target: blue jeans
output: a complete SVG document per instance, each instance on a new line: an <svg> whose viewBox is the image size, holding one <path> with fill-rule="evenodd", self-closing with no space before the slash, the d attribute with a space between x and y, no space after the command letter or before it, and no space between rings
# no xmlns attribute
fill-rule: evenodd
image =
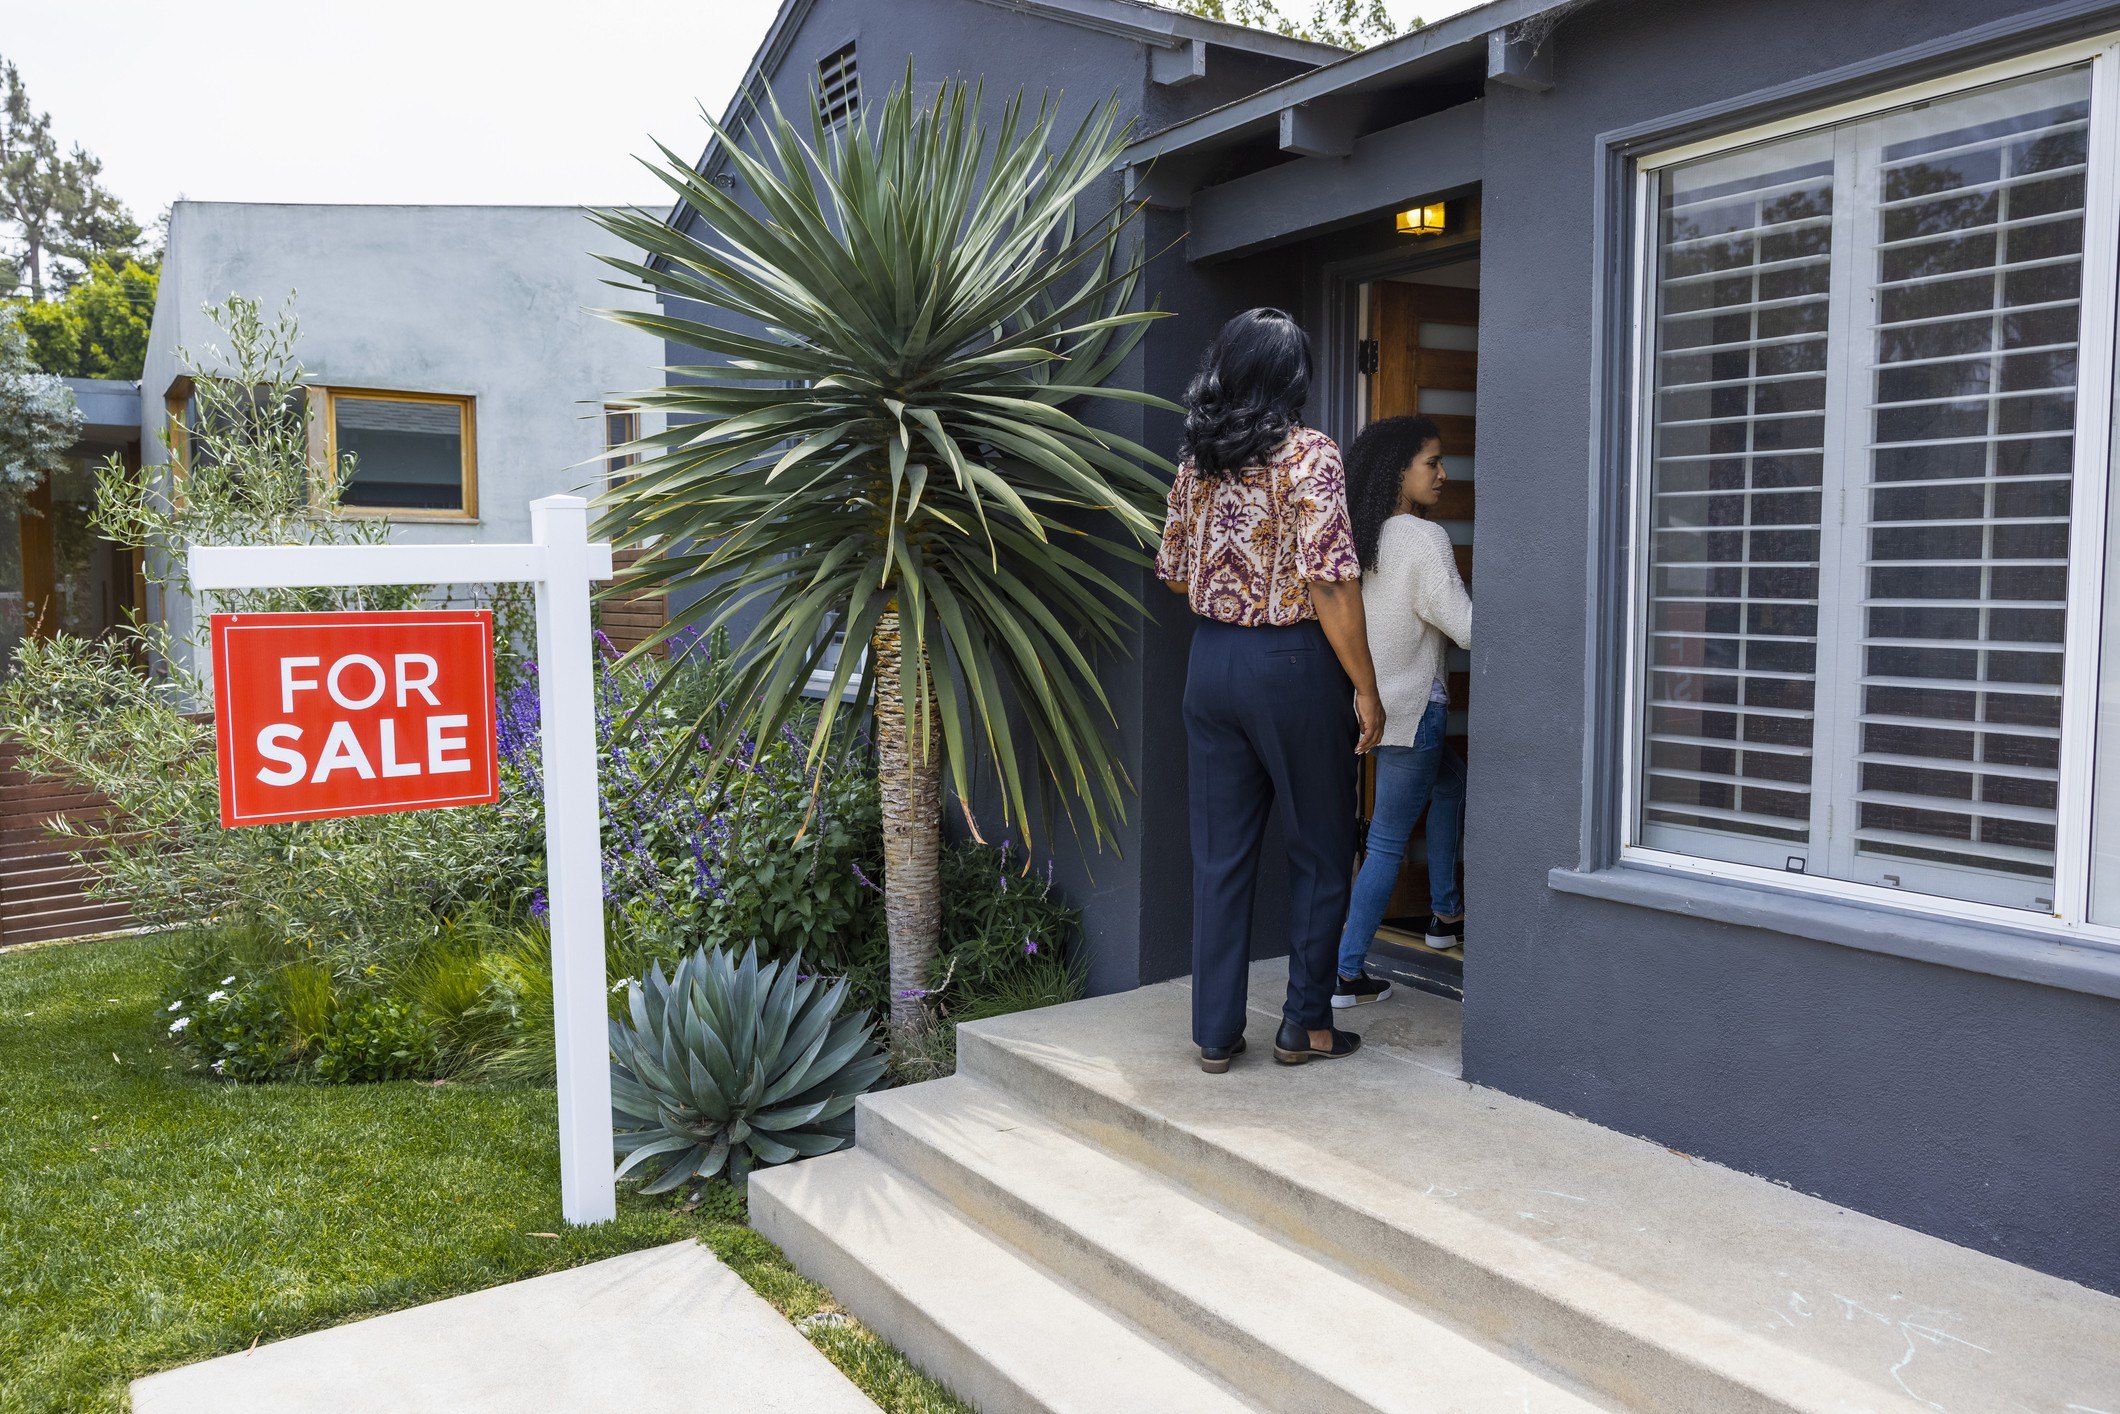
<svg viewBox="0 0 2120 1414"><path fill-rule="evenodd" d="M1346 978L1359 975L1398 880L1407 844L1424 808L1429 811L1427 846L1431 908L1435 913L1455 915L1463 910L1457 875L1461 851L1466 775L1465 763L1446 744L1447 704L1432 701L1423 716L1413 745L1376 747L1375 799L1363 863L1354 882L1347 919L1339 947L1337 972Z"/></svg>

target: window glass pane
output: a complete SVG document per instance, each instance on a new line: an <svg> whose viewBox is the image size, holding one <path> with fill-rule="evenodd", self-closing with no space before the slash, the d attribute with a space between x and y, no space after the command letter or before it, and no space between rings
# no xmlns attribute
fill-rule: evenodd
<svg viewBox="0 0 2120 1414"><path fill-rule="evenodd" d="M604 414L605 446L607 451L626 445L639 437L639 413L637 409L618 407L605 407ZM638 454L622 454L607 457L609 485L618 486L630 479L627 470L637 464L640 459Z"/></svg>
<svg viewBox="0 0 2120 1414"><path fill-rule="evenodd" d="M118 624L120 611L130 600L130 561L117 547L97 535L90 520L94 496L94 468L84 456L77 455L52 481L51 532L53 540L57 630L82 638L96 638Z"/></svg>
<svg viewBox="0 0 2120 1414"><path fill-rule="evenodd" d="M332 398L337 453L355 458L354 475L342 502L349 507L458 511L464 509L464 468L463 423L460 404L340 395Z"/></svg>
<svg viewBox="0 0 2120 1414"><path fill-rule="evenodd" d="M1656 228L1656 320L1652 346L1650 511L1640 825L1644 844L1777 868L1805 852L1810 833L1834 164L1831 140L1807 135L1676 167L1663 174Z"/></svg>
<svg viewBox="0 0 2120 1414"><path fill-rule="evenodd" d="M1874 165L1875 212L1867 213L1857 257L1875 294L1864 356L1870 435L1848 502L1864 523L1851 545L1864 554L1850 868L1862 880L2017 906L2050 908L2055 865L2062 670L2089 92L2088 70L2076 69L1976 91L1888 116L1862 129L1859 162Z"/></svg>

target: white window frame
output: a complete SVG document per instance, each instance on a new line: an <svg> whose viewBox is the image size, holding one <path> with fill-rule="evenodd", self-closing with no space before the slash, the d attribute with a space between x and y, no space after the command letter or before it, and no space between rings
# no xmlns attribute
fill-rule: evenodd
<svg viewBox="0 0 2120 1414"><path fill-rule="evenodd" d="M2050 933L2057 937L2120 949L2120 927L2088 922L2096 720L2114 424L2116 262L2120 255L2120 37L2110 33L1656 152L1634 163L1633 295L1629 331L1629 385L1626 682L1621 793L1621 863L1969 922ZM1645 646L1651 470L1647 461L1654 391L1648 375L1653 364L1656 204L1660 171L1690 160L1869 117L1981 87L2085 62L2091 69L2090 161L2087 175L2071 527L2053 907L2052 914L1682 854L1641 845ZM1821 592L1833 567L1824 563L1821 545ZM1830 766L1814 743L1814 762ZM1847 433L1829 425L1828 440ZM1835 788L1814 778L1814 790Z"/></svg>

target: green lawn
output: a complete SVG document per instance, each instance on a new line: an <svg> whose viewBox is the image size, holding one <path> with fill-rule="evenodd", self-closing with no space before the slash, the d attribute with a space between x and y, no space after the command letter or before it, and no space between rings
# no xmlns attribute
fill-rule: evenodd
<svg viewBox="0 0 2120 1414"><path fill-rule="evenodd" d="M156 943L138 938L0 954L0 1411L124 1410L130 1379L223 1352L688 1236L700 1237L791 1318L830 1308L826 1293L793 1273L768 1242L737 1222L680 1214L666 1204L623 1195L616 1223L570 1231L559 1217L555 1103L550 1089L486 1085L236 1086L200 1077L162 1032ZM958 1410L964 1408L858 1325L814 1322L809 1336L887 1410Z"/></svg>

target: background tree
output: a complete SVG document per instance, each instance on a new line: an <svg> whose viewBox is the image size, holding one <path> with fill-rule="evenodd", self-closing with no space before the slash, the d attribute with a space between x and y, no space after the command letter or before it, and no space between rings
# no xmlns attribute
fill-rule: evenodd
<svg viewBox="0 0 2120 1414"><path fill-rule="evenodd" d="M962 798L975 755L991 765L1008 822L1027 835L1035 825L1022 741L1073 817L1101 840L1131 789L1106 737L1114 715L1088 655L1124 649L1122 627L1145 611L1103 566L1146 561L1169 464L1141 446L1083 423L1069 406L1100 397L1171 407L1143 393L1103 386L1154 316L1133 304L1138 268L1121 257L1122 206L1078 223L1077 202L1099 192L1124 139L1111 102L1066 134L1048 105L1028 113L1019 95L989 132L976 88L949 81L918 106L909 73L876 111L828 132L814 108L805 135L774 107L741 139L710 123L748 200L709 182L667 147L656 172L701 218L696 236L639 210L598 219L664 265L610 262L660 290L721 312L719 321L621 310L609 316L721 360L672 370L688 379L642 398L671 416L632 478L611 493L598 532L653 546L640 566L646 583L709 590L658 637L710 628L756 610L722 720L702 723L713 773L783 727L839 633L845 640L808 747L815 763L836 731L873 705L882 805L893 1034L904 1043L924 1030L940 925L939 849L944 772ZM865 645L853 713L840 708Z"/></svg>
<svg viewBox="0 0 2120 1414"><path fill-rule="evenodd" d="M44 299L48 283L69 284L97 257L110 258L133 254L144 232L120 201L100 181L102 162L77 144L69 154L62 154L51 132L50 116L35 109L15 64L0 59L0 222L16 249L9 261L28 281L31 298Z"/></svg>
<svg viewBox="0 0 2120 1414"><path fill-rule="evenodd" d="M99 258L90 259L84 274L55 299L20 304L19 313L36 365L48 372L72 378L136 379L141 376L158 281L157 270L123 256L115 263Z"/></svg>
<svg viewBox="0 0 2120 1414"><path fill-rule="evenodd" d="M83 418L71 392L58 377L39 369L32 359L29 344L12 309L0 309L0 515L14 513L26 493L64 465L64 458L74 443Z"/></svg>
<svg viewBox="0 0 2120 1414"><path fill-rule="evenodd" d="M1283 14L1275 0L1170 0L1178 10L1200 17L1271 31L1291 37L1358 50L1389 40L1401 32L1389 16L1383 0L1313 0L1310 17L1303 21L1292 20ZM1405 27L1406 33L1421 27L1423 22L1416 16Z"/></svg>

